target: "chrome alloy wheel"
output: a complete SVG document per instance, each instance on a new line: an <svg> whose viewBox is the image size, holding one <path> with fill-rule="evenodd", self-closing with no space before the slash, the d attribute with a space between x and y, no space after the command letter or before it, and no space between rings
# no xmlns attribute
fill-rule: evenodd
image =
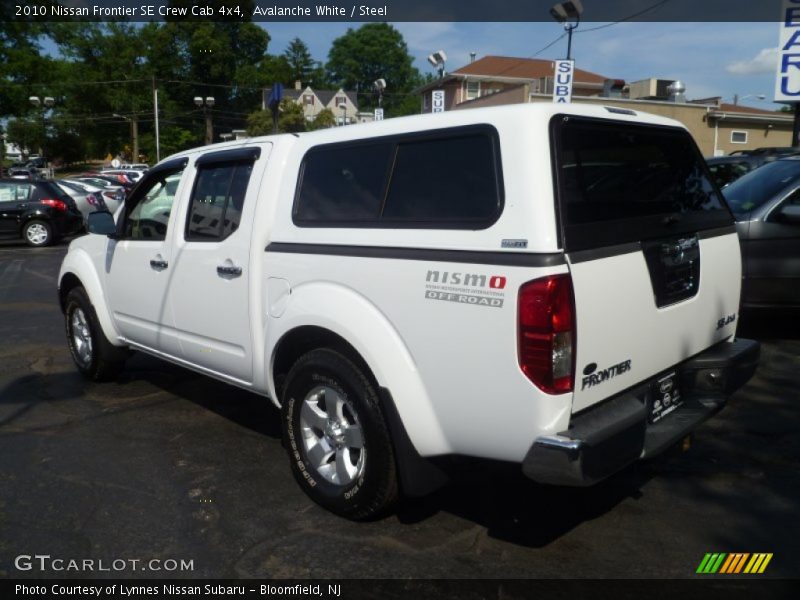
<svg viewBox="0 0 800 600"><path fill-rule="evenodd" d="M300 425L305 453L309 462L324 479L333 484L344 486L351 484L363 474L366 456L361 427L354 409L351 404L335 390L326 386L319 386L312 389L304 399L300 414Z"/></svg>
<svg viewBox="0 0 800 600"><path fill-rule="evenodd" d="M81 365L87 366L91 363L93 350L91 332L85 314L81 308L75 308L71 317L71 328L72 344L76 357Z"/></svg>
<svg viewBox="0 0 800 600"><path fill-rule="evenodd" d="M48 238L48 231L44 224L38 223L34 223L26 228L25 232L27 240L31 243L37 245L44 244Z"/></svg>

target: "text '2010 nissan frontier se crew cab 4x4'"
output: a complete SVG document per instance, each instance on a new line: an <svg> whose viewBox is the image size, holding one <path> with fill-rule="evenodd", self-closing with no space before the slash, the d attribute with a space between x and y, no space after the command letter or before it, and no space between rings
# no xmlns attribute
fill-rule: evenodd
<svg viewBox="0 0 800 600"><path fill-rule="evenodd" d="M589 485L680 440L721 407L753 374L760 356L758 343L735 338L741 279L740 249L732 220L688 131L673 120L616 108L530 104L401 118L298 135L278 135L205 147L174 155L148 171L113 219L107 212L90 215L90 234L71 242L58 279L69 347L80 372L97 381L115 376L129 349L147 352L270 398L280 408L284 440L294 477L312 499L337 514L360 520L388 510L400 494L422 495L441 483L440 457L463 455L516 462L532 480L559 485Z"/></svg>

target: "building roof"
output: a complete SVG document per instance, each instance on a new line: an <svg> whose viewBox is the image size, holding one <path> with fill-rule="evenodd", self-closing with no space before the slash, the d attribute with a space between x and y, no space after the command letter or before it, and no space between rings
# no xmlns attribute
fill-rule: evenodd
<svg viewBox="0 0 800 600"><path fill-rule="evenodd" d="M347 96L351 104L358 107L357 96L355 90L341 90L341 88L333 90L316 89L308 87L298 90L294 88L289 88L285 87L283 90L283 96L296 101L305 93L309 90L318 98L322 105L327 106L332 99L341 91ZM269 98L272 88L266 88L264 92L264 97Z"/></svg>
<svg viewBox="0 0 800 600"><path fill-rule="evenodd" d="M766 116L785 116L789 113L782 113L779 111L771 111L742 105L725 103L720 103L717 110L724 112L737 113L758 114Z"/></svg>
<svg viewBox="0 0 800 600"><path fill-rule="evenodd" d="M553 75L553 60L497 56L485 56L466 65L452 72L455 75L464 75L489 76L525 79L530 80ZM575 82L603 84L607 78L602 75L580 69L575 69Z"/></svg>

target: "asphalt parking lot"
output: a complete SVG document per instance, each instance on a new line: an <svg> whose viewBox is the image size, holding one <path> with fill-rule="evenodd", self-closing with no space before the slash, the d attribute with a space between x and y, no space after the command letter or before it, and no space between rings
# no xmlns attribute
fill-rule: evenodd
<svg viewBox="0 0 800 600"><path fill-rule="evenodd" d="M743 321L740 334L763 340L762 361L754 380L733 397L726 409L698 430L691 449L637 465L591 489L563 489L535 485L507 466L471 465L455 483L428 497L403 504L396 514L375 522L357 524L339 519L313 505L294 483L280 442L278 412L264 399L143 355L134 355L116 383L87 384L73 367L64 338L62 318L56 299L56 275L66 246L38 249L8 243L0 245L0 577L53 577L65 575L46 570L17 571L15 556L41 554L67 558L192 560L192 572L147 572L145 576L317 578L351 577L486 578L596 577L691 578L706 552L774 552L764 577L800 577L800 542L797 534L800 500L800 319L772 314ZM143 576L132 567L112 575Z"/></svg>

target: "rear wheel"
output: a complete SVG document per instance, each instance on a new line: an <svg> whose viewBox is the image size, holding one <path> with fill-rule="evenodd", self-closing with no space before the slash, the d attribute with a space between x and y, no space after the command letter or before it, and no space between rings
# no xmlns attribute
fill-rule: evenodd
<svg viewBox="0 0 800 600"><path fill-rule="evenodd" d="M52 228L47 222L39 220L32 220L23 227L23 236L28 245L35 247L41 247L46 246L52 243L54 238Z"/></svg>
<svg viewBox="0 0 800 600"><path fill-rule="evenodd" d="M65 324L68 343L72 357L79 371L86 377L95 381L107 381L115 378L123 366L128 354L125 349L113 346L106 337L99 323L94 309L84 289L79 286L68 292L65 313Z"/></svg>
<svg viewBox="0 0 800 600"><path fill-rule="evenodd" d="M301 357L290 370L284 388L282 407L282 428L293 474L301 487L314 501L334 513L353 520L361 520L375 517L389 510L397 500L398 490L394 453L388 430L381 411L376 387L359 366L344 355L330 349L317 349Z"/></svg>

